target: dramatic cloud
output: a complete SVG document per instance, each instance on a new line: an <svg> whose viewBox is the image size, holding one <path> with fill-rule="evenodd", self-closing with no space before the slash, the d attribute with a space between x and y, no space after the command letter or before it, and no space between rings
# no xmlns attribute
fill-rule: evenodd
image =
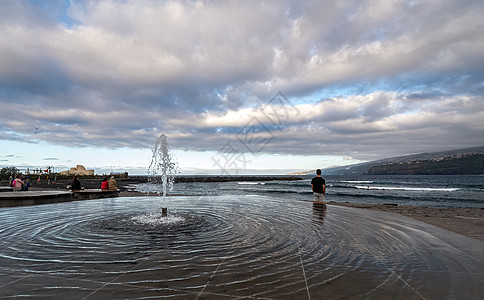
<svg viewBox="0 0 484 300"><path fill-rule="evenodd" d="M24 1L3 1L0 8L0 139L33 143L43 142L54 145L140 148L151 147L156 137L163 132L169 136L173 148L196 151L219 150L232 141L240 150L279 154L331 154L363 159L370 159L420 152L482 145L484 125L484 3L480 1L443 1L432 4L416 1L125 1L51 1L47 3Z"/></svg>

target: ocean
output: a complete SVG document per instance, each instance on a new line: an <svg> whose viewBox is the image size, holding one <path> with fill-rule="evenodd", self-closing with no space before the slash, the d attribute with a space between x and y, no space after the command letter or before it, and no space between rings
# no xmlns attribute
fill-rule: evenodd
<svg viewBox="0 0 484 300"><path fill-rule="evenodd" d="M466 208L484 208L484 176L472 175L453 176L423 175L391 176L387 175L381 176L358 175L354 176L323 176L326 181L327 191L325 201L377 204L395 204L407 206L443 207ZM280 198L289 201L313 201L310 183L313 176L305 176L303 180L293 181L259 181L174 183L172 194L178 194L196 196L253 195L261 195L274 198Z"/></svg>

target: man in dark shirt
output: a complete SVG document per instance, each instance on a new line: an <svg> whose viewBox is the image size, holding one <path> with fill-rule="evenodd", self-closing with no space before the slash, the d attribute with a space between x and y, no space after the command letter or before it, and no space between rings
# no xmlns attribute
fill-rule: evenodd
<svg viewBox="0 0 484 300"><path fill-rule="evenodd" d="M314 201L318 203L324 201L325 190L325 181L321 176L321 170L317 168L316 173L317 176L312 179L311 184L312 189L314 196Z"/></svg>

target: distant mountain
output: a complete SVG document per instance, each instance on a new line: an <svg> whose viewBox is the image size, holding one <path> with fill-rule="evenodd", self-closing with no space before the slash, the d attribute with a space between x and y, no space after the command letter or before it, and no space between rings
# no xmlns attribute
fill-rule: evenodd
<svg viewBox="0 0 484 300"><path fill-rule="evenodd" d="M452 156L443 158L410 162L385 164L383 165L378 165L371 167L367 174L372 175L477 175L484 174L484 153L474 154Z"/></svg>
<svg viewBox="0 0 484 300"><path fill-rule="evenodd" d="M440 174L444 175L473 174L484 174L484 146L479 147L462 149L440 152L426 153L396 157L374 161L346 166L329 168L323 169L323 174L330 175L360 175L364 174L381 175L389 175L422 174L435 175ZM312 170L304 172L300 172L296 175L307 175L314 174L316 170Z"/></svg>

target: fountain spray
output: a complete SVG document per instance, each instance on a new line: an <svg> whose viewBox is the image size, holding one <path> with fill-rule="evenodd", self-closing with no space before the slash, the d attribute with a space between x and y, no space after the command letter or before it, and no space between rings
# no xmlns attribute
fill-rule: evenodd
<svg viewBox="0 0 484 300"><path fill-rule="evenodd" d="M165 204L166 196L167 192L172 191L175 177L177 172L177 166L176 162L173 157L170 153L169 144L168 146L167 138L165 134L161 134L156 141L153 151L152 160L150 165L148 169L148 182L155 184L162 184L163 198L162 206ZM167 217L167 207L162 207L162 212L162 216Z"/></svg>

